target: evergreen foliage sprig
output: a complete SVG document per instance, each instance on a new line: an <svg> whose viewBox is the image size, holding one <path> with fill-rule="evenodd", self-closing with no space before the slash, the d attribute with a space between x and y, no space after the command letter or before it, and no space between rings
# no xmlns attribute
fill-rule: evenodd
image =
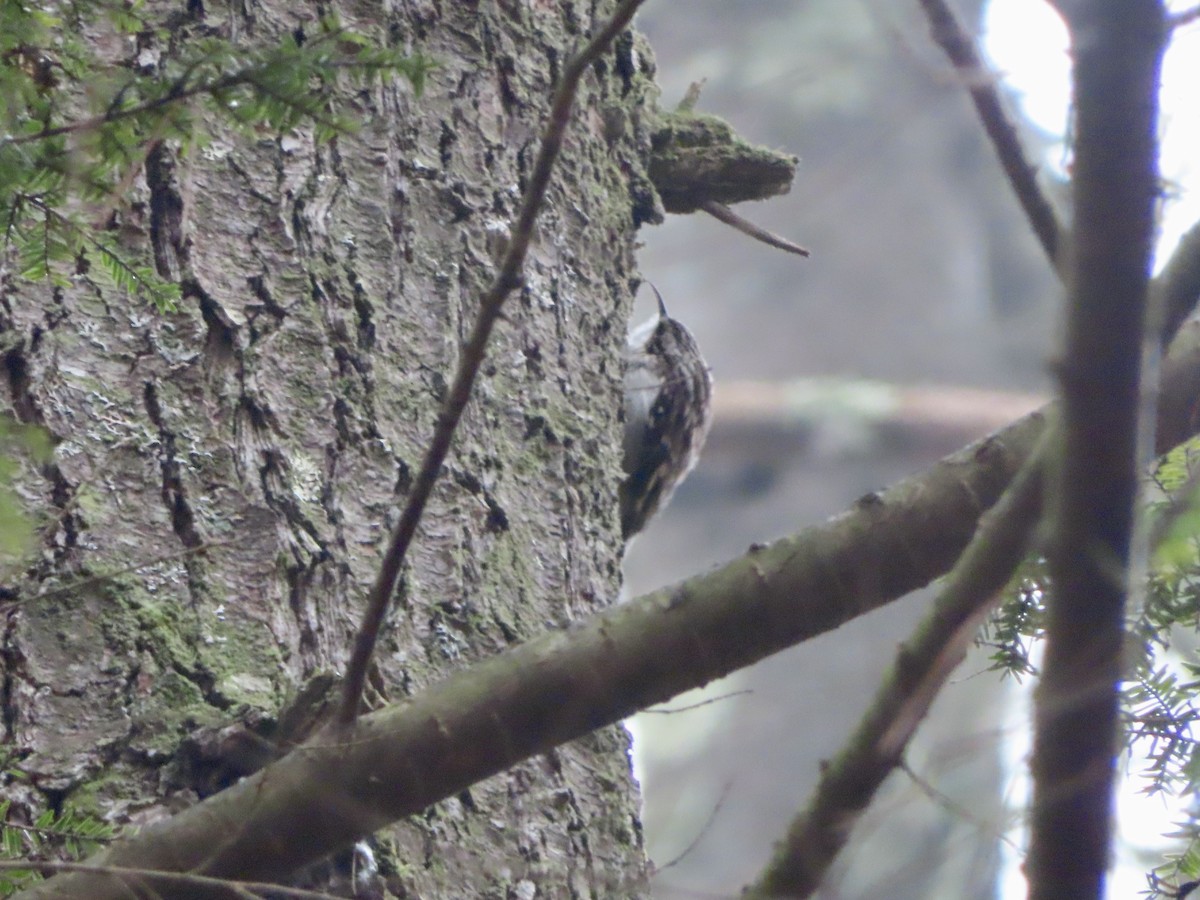
<svg viewBox="0 0 1200 900"><path fill-rule="evenodd" d="M338 112L335 91L343 85L364 89L388 76L404 77L419 95L434 64L430 58L379 45L330 17L316 22L306 31L297 29L267 48L245 47L197 19L180 18L167 29L148 20L142 0L64 0L55 4L6 0L0 3L0 288L23 282L48 282L61 289L80 278L152 301L162 313L174 309L180 286L162 276L148 259L146 247L121 243L115 214L153 148L167 141L182 154L206 141L213 124L229 125L255 139L309 125L317 141L355 129L356 117ZM12 488L18 454L28 448L44 459L31 430L0 420L0 559L17 557L31 535ZM99 46L122 48L120 59L101 59Z"/></svg>
<svg viewBox="0 0 1200 900"><path fill-rule="evenodd" d="M1200 593L1200 442L1194 441L1177 448L1158 461L1147 483L1147 528L1153 536L1153 553L1140 608L1132 610L1126 629L1126 679L1123 686L1123 749L1127 758L1141 761L1133 775L1144 794L1194 798L1200 788ZM1041 639L1044 602L1052 602L1053 589L1039 560L1032 560L1017 574L1005 603L998 609L979 640L990 650L993 667L1015 676L1036 675L1037 648ZM1146 897L1176 897L1177 885L1200 879L1200 804L1193 803L1166 837L1175 845L1162 864L1147 873Z"/></svg>
<svg viewBox="0 0 1200 900"><path fill-rule="evenodd" d="M117 830L114 826L95 817L69 809L56 813L50 810L43 811L32 824L26 825L10 821L11 800L0 801L0 861L27 860L33 862L66 857L73 860L83 859L116 836ZM43 879L35 868L10 868L0 868L0 898L7 897ZM22 777L17 770L0 768L0 785Z"/></svg>
<svg viewBox="0 0 1200 900"><path fill-rule="evenodd" d="M15 2L0 4L0 222L4 268L24 280L47 280L65 287L74 275L101 276L109 286L141 294L164 310L172 308L179 290L119 243L109 229L109 214L133 181L151 147L168 140L184 152L207 137L207 124L218 120L257 137L310 124L318 142L355 128L355 118L337 111L334 92L346 80L360 88L390 74L405 77L419 94L433 65L429 58L378 45L332 18L319 20L309 32L297 29L269 48L249 48L194 23L178 23L169 31L145 20L141 2L95 1L48 7ZM106 29L129 51L116 62L101 62L86 35Z"/></svg>

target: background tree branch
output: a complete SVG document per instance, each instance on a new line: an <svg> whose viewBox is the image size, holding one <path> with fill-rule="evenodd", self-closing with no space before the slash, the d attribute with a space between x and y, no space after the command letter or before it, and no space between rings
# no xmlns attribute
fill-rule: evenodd
<svg viewBox="0 0 1200 900"><path fill-rule="evenodd" d="M1055 211L1037 181L1037 170L1027 159L1015 126L1005 111L999 93L996 88L997 78L979 57L972 38L963 28L952 10L944 0L920 0L933 38L956 68L971 98L984 129L998 157L1015 195L1052 266L1058 269L1062 230Z"/></svg>

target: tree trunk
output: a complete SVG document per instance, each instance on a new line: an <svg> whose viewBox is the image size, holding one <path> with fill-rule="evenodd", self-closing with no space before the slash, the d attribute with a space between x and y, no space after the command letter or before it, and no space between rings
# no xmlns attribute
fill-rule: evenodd
<svg viewBox="0 0 1200 900"><path fill-rule="evenodd" d="M614 4L402 3L392 7L337 3L345 23L438 60L422 97L401 80L343 93L341 113L362 117L361 130L318 145L309 130L250 138L208 122L210 140L185 152L163 144L150 151L139 186L112 223L184 289L178 312L161 314L80 274L64 289L6 282L0 318L11 408L20 420L44 425L58 443L54 462L23 481L43 525L39 560L11 587L2 647L5 744L24 779L3 787L25 811L73 809L127 825L154 821L234 781L305 729L281 714L300 695L310 702L342 667L383 545L429 436L460 341L492 276L536 150L556 73ZM641 43L626 36L585 79L518 293L514 293L414 546L376 655L375 703L410 696L457 667L604 607L618 595L621 545L616 503L622 350L633 285L635 227L658 216L644 175L653 62ZM643 891L644 857L626 733L613 727L517 767L376 837L371 895L410 897L636 896ZM319 5L268 1L226 16L224 6L173 18L160 52L212 28L254 44L313 26Z"/></svg>

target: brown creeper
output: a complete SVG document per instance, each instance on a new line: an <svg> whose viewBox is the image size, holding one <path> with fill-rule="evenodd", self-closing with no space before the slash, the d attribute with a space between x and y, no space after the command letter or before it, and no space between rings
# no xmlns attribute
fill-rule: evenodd
<svg viewBox="0 0 1200 900"><path fill-rule="evenodd" d="M631 334L626 351L624 411L623 468L626 476L619 489L622 535L627 540L641 531L695 464L711 423L712 379L693 335L680 323L668 315L660 292L651 284L658 301L659 313Z"/></svg>

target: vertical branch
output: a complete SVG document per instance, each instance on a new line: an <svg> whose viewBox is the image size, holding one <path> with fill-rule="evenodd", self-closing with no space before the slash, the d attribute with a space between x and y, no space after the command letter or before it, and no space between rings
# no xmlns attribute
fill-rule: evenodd
<svg viewBox="0 0 1200 900"><path fill-rule="evenodd" d="M1032 900L1101 897L1110 852L1121 652L1135 494L1139 376L1157 192L1156 121L1159 70L1166 31L1161 0L1061 0L1058 5L1072 32L1076 121L1074 172L1075 223L1067 262L1068 302L1064 356L1060 366L1062 439L1049 487L1050 534L1047 552L1051 585L1043 677L1037 693L1031 845L1027 867Z"/></svg>
<svg viewBox="0 0 1200 900"><path fill-rule="evenodd" d="M495 280L481 300L479 314L461 350L456 372L436 422L435 430L367 600L367 608L355 638L336 722L346 728L355 722L370 660L405 558L464 411L486 351L486 345L508 295L519 284L534 225L549 184L550 175L562 145L579 81L587 69L627 25L643 0L622 0L613 16L566 66L553 96L548 121L507 251Z"/></svg>

